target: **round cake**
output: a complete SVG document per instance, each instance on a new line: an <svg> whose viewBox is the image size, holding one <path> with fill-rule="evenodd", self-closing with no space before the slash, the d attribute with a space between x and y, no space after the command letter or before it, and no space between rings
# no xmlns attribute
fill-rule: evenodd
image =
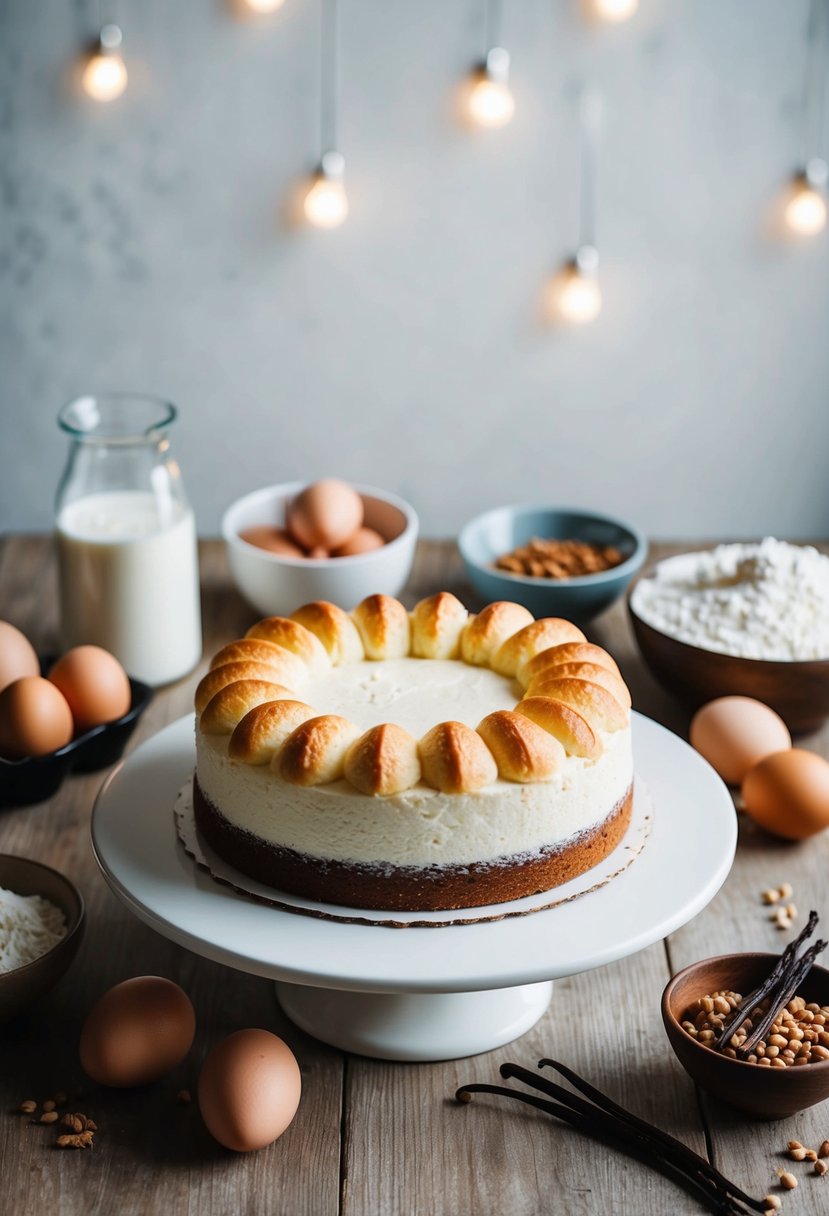
<svg viewBox="0 0 829 1216"><path fill-rule="evenodd" d="M317 901L363 909L436 910L498 904L552 888L593 867L618 845L631 819L633 786L629 693L613 659L567 620L534 617L518 604L500 601L471 616L455 596L444 591L419 602L411 612L388 595L369 596L350 614L325 601L306 604L288 618L268 617L219 651L196 691L196 760L194 804L197 829L215 852L243 873L276 889Z"/></svg>

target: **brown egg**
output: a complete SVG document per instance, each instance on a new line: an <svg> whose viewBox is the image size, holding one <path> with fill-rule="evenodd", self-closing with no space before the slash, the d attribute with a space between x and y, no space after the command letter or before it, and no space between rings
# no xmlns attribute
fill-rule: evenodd
<svg viewBox="0 0 829 1216"><path fill-rule="evenodd" d="M82 1028L79 1046L80 1062L85 1072L95 1081L110 1087L124 1088L150 1083L170 1072L184 1057L191 1047L195 1032L195 1013L189 998L178 985L167 979L155 976L142 976L126 980L107 991L91 1009Z"/></svg>
<svg viewBox="0 0 829 1216"><path fill-rule="evenodd" d="M280 556L296 558L302 558L306 555L291 537L287 530L265 525L248 528L239 534L241 539L247 543Z"/></svg>
<svg viewBox="0 0 829 1216"><path fill-rule="evenodd" d="M211 1135L224 1146L238 1152L246 1152L262 1148L280 1136L292 1121L300 1101L301 1077L296 1059L286 1044L270 1032L260 1029L245 1029L236 1032L214 1046L205 1059L198 1082L198 1102L203 1119Z"/></svg>
<svg viewBox="0 0 829 1216"><path fill-rule="evenodd" d="M45 755L64 747L73 737L73 721L70 708L63 694L47 680L39 676L26 676L11 683L0 694L0 755L12 760Z"/></svg>
<svg viewBox="0 0 829 1216"><path fill-rule="evenodd" d="M381 547L386 543L383 537L373 529L364 526L359 528L346 542L334 551L333 556L338 557L358 555L375 550Z"/></svg>
<svg viewBox="0 0 829 1216"><path fill-rule="evenodd" d="M290 505L287 520L290 532L308 551L319 545L330 550L345 543L361 525L363 520L363 501L353 488L341 481L334 479L324 479L309 485L297 495Z"/></svg>
<svg viewBox="0 0 829 1216"><path fill-rule="evenodd" d="M802 749L791 749L767 756L747 773L742 785L742 793L746 812L767 831L789 840L801 840L816 834L829 826L829 762L820 756Z"/></svg>
<svg viewBox="0 0 829 1216"><path fill-rule="evenodd" d="M791 736L785 724L776 712L761 702L745 696L725 696L711 701L698 710L690 725L690 742L729 785L739 785L750 768L768 755L791 748Z"/></svg>
<svg viewBox="0 0 829 1216"><path fill-rule="evenodd" d="M81 645L70 650L57 661L49 672L48 680L62 692L72 712L76 732L80 733L100 724L114 721L128 712L131 702L131 691L128 676L119 662L107 651L94 645Z"/></svg>
<svg viewBox="0 0 829 1216"><path fill-rule="evenodd" d="M39 676L40 668L36 653L26 637L15 627L7 622L0 620L0 691L16 680L26 676Z"/></svg>

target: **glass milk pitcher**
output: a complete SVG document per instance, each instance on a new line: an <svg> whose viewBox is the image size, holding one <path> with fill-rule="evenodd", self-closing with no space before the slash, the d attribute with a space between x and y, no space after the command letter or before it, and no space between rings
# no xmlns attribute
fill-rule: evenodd
<svg viewBox="0 0 829 1216"><path fill-rule="evenodd" d="M187 674L201 658L201 629L195 521L185 494L178 465L170 454L169 431L177 416L175 406L159 400L130 393L80 397L64 407L58 415L59 426L70 438L69 456L56 496L55 527L59 566L61 632L64 647L93 642L113 653L129 674L148 684L161 685Z"/></svg>

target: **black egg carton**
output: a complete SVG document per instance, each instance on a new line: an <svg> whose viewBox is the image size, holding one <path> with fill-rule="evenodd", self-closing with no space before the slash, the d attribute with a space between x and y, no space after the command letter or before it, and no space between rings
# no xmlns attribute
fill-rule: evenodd
<svg viewBox="0 0 829 1216"><path fill-rule="evenodd" d="M110 766L120 759L141 715L154 697L152 688L130 677L131 705L126 714L111 722L94 727L76 736L62 748L42 756L13 761L0 757L0 808L17 807L41 802L52 796L71 772L95 772ZM43 657L40 670L45 674L55 661L54 657Z"/></svg>

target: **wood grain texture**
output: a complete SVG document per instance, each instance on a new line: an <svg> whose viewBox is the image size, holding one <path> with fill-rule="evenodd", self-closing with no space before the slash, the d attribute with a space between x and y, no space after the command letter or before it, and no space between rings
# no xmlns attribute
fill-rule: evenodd
<svg viewBox="0 0 829 1216"><path fill-rule="evenodd" d="M733 949L780 949L786 938L769 924L759 891L786 880L793 884L801 921L811 906L827 917L828 837L793 846L775 841L742 822L737 862L725 887L711 906L670 940L611 966L558 982L550 1012L515 1045L467 1060L434 1065L405 1065L349 1057L312 1040L290 1025L276 1006L270 982L221 967L177 947L138 922L109 892L92 857L88 829L92 802L104 774L71 778L49 803L0 814L0 850L32 856L64 871L81 886L88 905L87 934L77 961L55 990L28 1016L0 1029L0 1172L3 1210L12 1214L55 1209L69 1216L115 1211L131 1216L182 1211L362 1216L465 1216L525 1216L563 1211L580 1216L691 1214L700 1206L657 1175L584 1139L545 1116L488 1096L458 1107L451 1096L461 1082L495 1080L501 1060L513 1059L531 1068L544 1053L560 1058L626 1105L703 1152L707 1133L719 1167L759 1197L771 1184L787 1138L818 1143L829 1134L827 1104L781 1124L751 1124L725 1107L702 1101L669 1049L659 1018L660 993L671 972L696 959ZM176 1106L178 1088L195 1089L198 1066L210 1043L246 1024L272 1028L294 1047L303 1071L304 1095L296 1121L277 1144L256 1154L238 1157L215 1146L203 1128L195 1105ZM192 1054L169 1079L142 1090L115 1094L93 1086L80 1075L75 1046L83 1016L96 996L119 979L144 972L167 975L184 985L196 1005L199 1032ZM55 577L50 543L41 539L7 538L0 549L0 616L22 627L41 651L56 648ZM654 681L638 659L623 605L616 605L587 631L616 656L638 709L685 735L689 716ZM244 633L256 617L230 586L221 543L201 545L205 655ZM93 1153L61 1153L51 1148L54 1133L12 1112L21 1099L83 1087L71 1104L94 1117L101 1128ZM439 589L451 590L474 611L481 606L467 586L452 542L424 542L404 598L408 606ZM194 686L208 665L205 660L188 678L161 691L139 725L132 747L190 709ZM786 1207L807 1216L829 1211L829 1185L792 1163L801 1185ZM829 731L802 742L829 755ZM653 547L655 558L687 546Z"/></svg>

